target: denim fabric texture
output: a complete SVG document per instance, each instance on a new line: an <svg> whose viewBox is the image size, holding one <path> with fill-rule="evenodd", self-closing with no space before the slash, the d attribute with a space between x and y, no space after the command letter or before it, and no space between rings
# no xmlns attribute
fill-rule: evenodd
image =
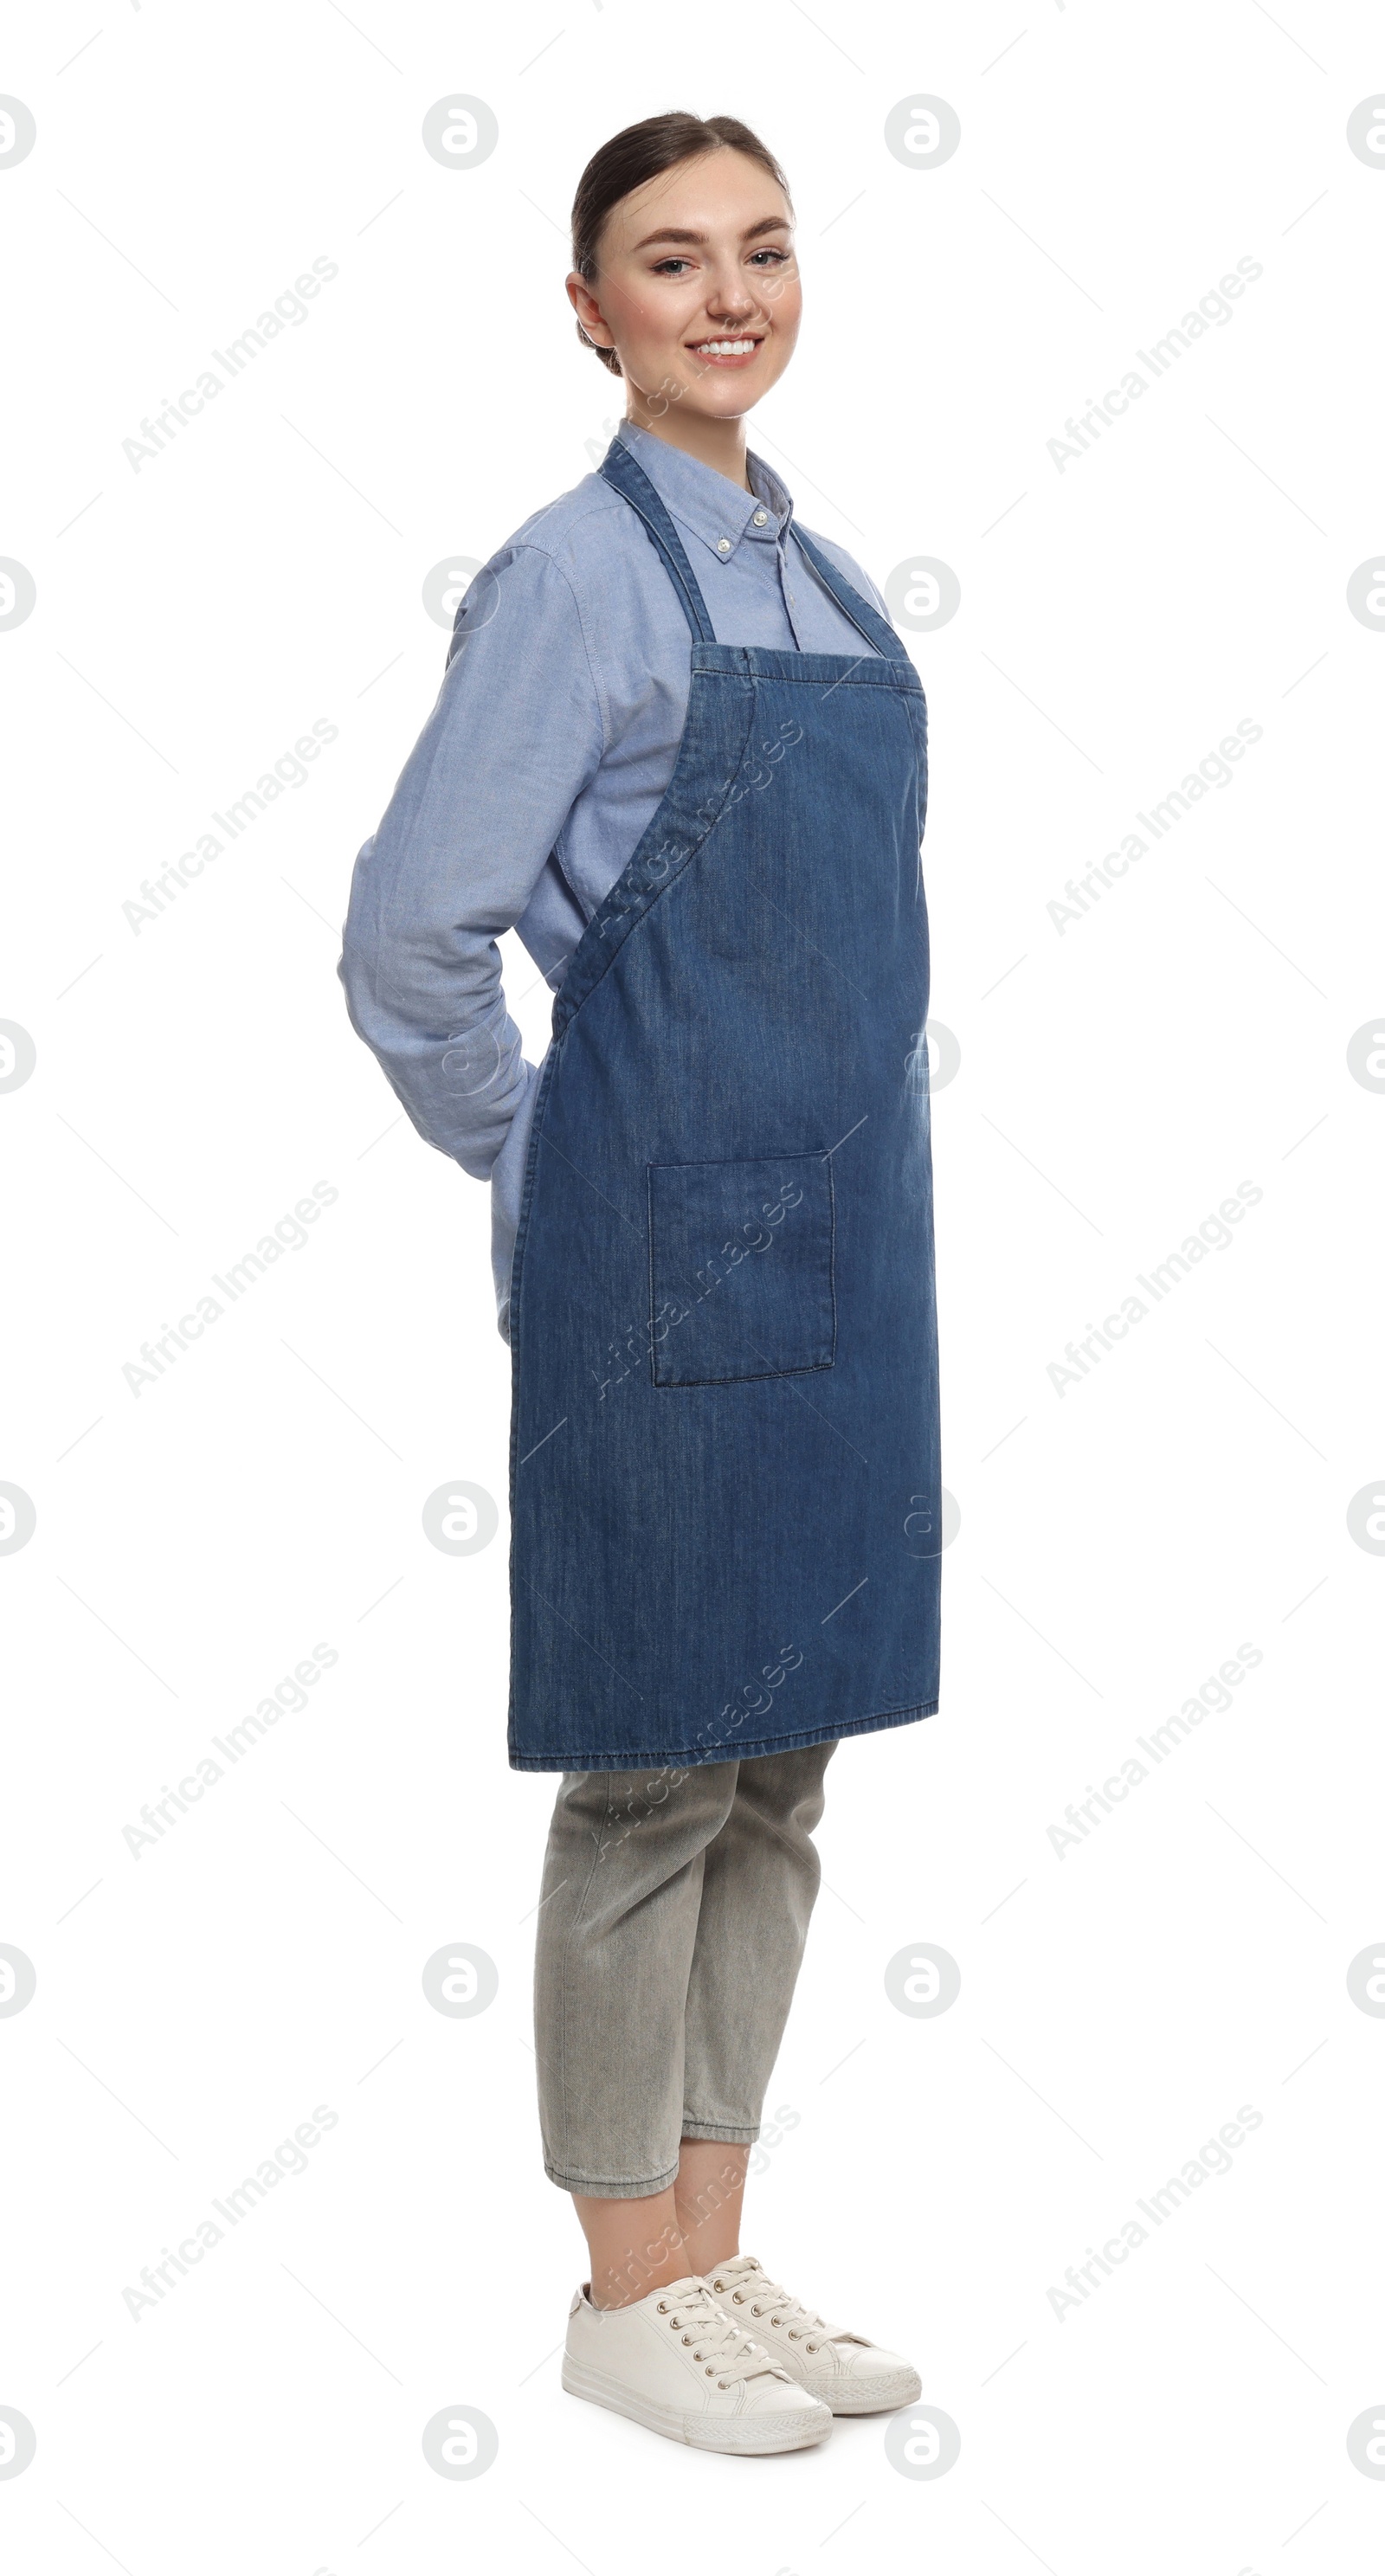
<svg viewBox="0 0 1385 2576"><path fill-rule="evenodd" d="M527 1061L503 995L497 934L512 927L554 992L587 924L626 865L669 784L686 715L689 680L687 625L668 578L639 521L604 477L594 473L525 522L473 580L459 608L437 703L355 868L340 969L353 1024L375 1053L419 1133L475 1178L491 1177L493 1271L502 1333L537 1069ZM730 643L852 654L861 639L795 540L793 500L780 479L758 456L748 460L752 492L628 421L618 439L642 464L701 569L713 634ZM826 547L835 567L869 595L869 583L842 548Z"/></svg>
<svg viewBox="0 0 1385 2576"><path fill-rule="evenodd" d="M920 855L926 796L926 717L918 674L891 628L799 530L797 540L857 631L860 653L822 654L720 644L670 515L626 444L615 440L602 468L658 552L692 635L687 717L672 780L627 867L586 929L564 977L528 1140L512 1285L512 1669L509 1759L519 1769L589 1771L758 1757L911 1721L937 1707L940 1478L931 1155L925 1043L930 951Z"/></svg>
<svg viewBox="0 0 1385 2576"><path fill-rule="evenodd" d="M673 2181L683 2136L751 2144L758 2137L765 2094L785 2027L821 1874L813 1833L823 1814L825 1767L836 1746L829 1743L752 1761L727 1760L683 1772L571 1774L559 1786L550 1828L538 1915L534 1986L538 2095L546 2172L562 2188L597 2197L649 2197Z"/></svg>
<svg viewBox="0 0 1385 2576"><path fill-rule="evenodd" d="M772 1160L731 1160L649 1168L650 1312L679 1322L652 1339L654 1382L664 1385L715 1383L831 1367L835 1353L834 1224L831 1157L822 1149ZM692 1281L715 1283L717 1294L686 1294ZM772 1263L749 1257L773 1250ZM727 1239L734 1243L735 1259L726 1256Z"/></svg>

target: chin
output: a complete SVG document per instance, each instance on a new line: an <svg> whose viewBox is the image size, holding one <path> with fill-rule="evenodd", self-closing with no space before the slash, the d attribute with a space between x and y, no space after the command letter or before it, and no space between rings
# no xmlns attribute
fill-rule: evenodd
<svg viewBox="0 0 1385 2576"><path fill-rule="evenodd" d="M760 371L756 369L724 374L713 371L704 379L699 379L695 391L688 398L710 416L717 417L738 412L746 407L747 399L754 399L766 389L763 383L753 383L753 379Z"/></svg>

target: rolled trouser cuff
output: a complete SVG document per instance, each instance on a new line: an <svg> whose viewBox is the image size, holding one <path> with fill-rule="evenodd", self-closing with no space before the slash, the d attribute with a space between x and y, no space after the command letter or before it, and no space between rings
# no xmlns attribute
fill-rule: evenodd
<svg viewBox="0 0 1385 2576"><path fill-rule="evenodd" d="M670 2167L664 2174L653 2179L631 2180L613 2180L573 2174L562 2171L546 2160L545 2171L555 2186L571 2193L594 2198L635 2199L655 2196L670 2188L676 2178L677 2166Z"/></svg>

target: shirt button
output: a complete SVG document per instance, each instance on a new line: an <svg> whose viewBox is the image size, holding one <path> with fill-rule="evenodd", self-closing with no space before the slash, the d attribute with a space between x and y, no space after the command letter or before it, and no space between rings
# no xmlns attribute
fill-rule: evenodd
<svg viewBox="0 0 1385 2576"><path fill-rule="evenodd" d="M729 553L730 549L731 541L723 536L718 542L717 547L717 551L722 554Z"/></svg>
<svg viewBox="0 0 1385 2576"><path fill-rule="evenodd" d="M762 508L753 513L753 524L760 528L766 525L768 516L767 512Z"/></svg>

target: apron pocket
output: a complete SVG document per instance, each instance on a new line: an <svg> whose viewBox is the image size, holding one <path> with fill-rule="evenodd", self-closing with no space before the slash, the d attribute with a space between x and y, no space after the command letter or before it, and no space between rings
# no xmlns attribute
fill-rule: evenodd
<svg viewBox="0 0 1385 2576"><path fill-rule="evenodd" d="M829 1368L835 1357L834 1211L831 1163L825 1150L759 1159L648 1166L652 1381L661 1386L723 1383Z"/></svg>

